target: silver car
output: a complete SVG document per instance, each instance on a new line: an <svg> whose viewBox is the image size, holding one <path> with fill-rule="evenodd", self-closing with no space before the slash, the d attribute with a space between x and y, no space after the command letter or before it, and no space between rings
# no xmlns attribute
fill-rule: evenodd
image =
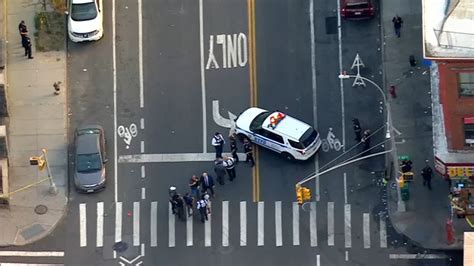
<svg viewBox="0 0 474 266"><path fill-rule="evenodd" d="M106 176L105 164L107 161L106 156L104 131L102 127L97 125L89 125L87 126L82 126L77 129L75 135L75 166L74 181L77 191L87 193L95 192L105 188Z"/></svg>

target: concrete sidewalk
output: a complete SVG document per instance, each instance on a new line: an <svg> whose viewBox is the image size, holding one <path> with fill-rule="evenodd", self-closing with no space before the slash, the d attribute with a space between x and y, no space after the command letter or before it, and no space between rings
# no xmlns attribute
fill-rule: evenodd
<svg viewBox="0 0 474 266"><path fill-rule="evenodd" d="M35 12L41 8L35 1L25 0L14 0L1 5L2 11L6 16L6 27L1 25L2 29L6 29L7 56L6 71L6 83L8 96L9 122L7 128L9 143L9 162L10 202L9 209L0 209L0 246L17 245L24 245L35 241L49 234L65 213L67 202L67 134L66 71L66 50L55 52L36 53L34 35L35 30L34 21ZM29 156L40 156L42 148L46 148L53 176L59 192L55 194L49 193L50 186L48 180L33 186L30 185L47 177L46 170L40 172L37 167L29 165ZM27 59L22 48L18 29L18 25L21 20L25 20L33 45L33 53L34 59ZM62 81L62 93L56 97L53 93L53 82ZM14 192L29 186L22 191Z"/></svg>
<svg viewBox="0 0 474 266"><path fill-rule="evenodd" d="M454 218L455 237L456 241L453 245L448 245L445 227L445 223L451 215L448 197L449 191L448 183L440 176L436 174L433 162L433 129L432 102L438 95L436 88L437 81L430 82L430 71L434 70L427 63L423 64L422 41L422 12L421 1L403 0L399 1L383 1L382 5L381 16L385 44L384 48L385 88L395 84L397 97L391 99L391 109L396 145L395 156L408 155L413 162L413 170L416 179L410 184L410 198L406 203L406 212L399 211L397 207L398 198L396 189L390 189L388 193L389 213L392 225L396 231L403 234L416 244L429 249L462 249L462 241L463 232L469 229L465 220ZM425 166L426 159L433 170L432 191L422 185L421 169ZM404 21L401 31L401 39L395 36L392 19L397 13ZM414 55L418 63L416 67L411 67L409 61L409 55ZM394 165L400 163L395 159ZM394 172L392 178L398 175Z"/></svg>

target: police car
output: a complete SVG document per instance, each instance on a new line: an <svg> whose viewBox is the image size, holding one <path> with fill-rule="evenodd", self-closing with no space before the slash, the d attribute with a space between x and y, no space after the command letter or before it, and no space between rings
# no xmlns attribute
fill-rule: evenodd
<svg viewBox="0 0 474 266"><path fill-rule="evenodd" d="M237 135L241 138L248 138L251 142L282 154L285 158L290 159L305 160L309 158L317 152L321 145L321 140L319 134L314 128L307 124L281 112L276 111L274 112L255 107L251 107L239 115L235 121L236 131Z"/></svg>

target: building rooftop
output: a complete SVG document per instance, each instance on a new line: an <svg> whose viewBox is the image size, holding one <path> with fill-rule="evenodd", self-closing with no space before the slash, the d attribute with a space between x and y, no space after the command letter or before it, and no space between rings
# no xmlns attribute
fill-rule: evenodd
<svg viewBox="0 0 474 266"><path fill-rule="evenodd" d="M474 59L474 0L423 0L422 9L423 7L423 27L424 57L431 59Z"/></svg>

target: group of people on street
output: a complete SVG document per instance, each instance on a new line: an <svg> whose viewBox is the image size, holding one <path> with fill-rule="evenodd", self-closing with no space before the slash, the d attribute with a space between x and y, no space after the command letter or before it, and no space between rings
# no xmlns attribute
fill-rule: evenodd
<svg viewBox="0 0 474 266"><path fill-rule="evenodd" d="M28 56L28 59L33 59L32 52L32 45L30 37L28 35L28 29L23 19L18 26L22 45L25 50L25 56Z"/></svg>
<svg viewBox="0 0 474 266"><path fill-rule="evenodd" d="M211 141L212 146L215 148L216 160L221 160L219 159L226 160L222 155L223 150L225 142L224 138L222 134L217 131L212 138ZM253 147L250 141L246 137L243 140L243 145L244 151L246 155L246 162L251 164L252 168L255 164L253 153ZM237 152L238 150L236 136L232 133L229 137L230 142L231 156L226 158L233 158L234 162L238 164L239 160ZM232 181L233 177L231 180Z"/></svg>
<svg viewBox="0 0 474 266"><path fill-rule="evenodd" d="M193 216L195 206L200 215L200 219L203 224L205 220L208 220L208 213L210 213L210 196L207 192L207 190L202 190L202 196L199 196L199 190L198 192L199 184L196 185L195 174L191 179L191 181L189 185L191 189L191 193L187 192L183 197L176 191L176 187L172 186L169 189L170 200L172 212L173 214L177 215L178 219L186 222L186 217L185 212L189 218L190 217ZM212 177L211 176L207 183L210 187L212 181ZM210 189L213 191L213 188Z"/></svg>

